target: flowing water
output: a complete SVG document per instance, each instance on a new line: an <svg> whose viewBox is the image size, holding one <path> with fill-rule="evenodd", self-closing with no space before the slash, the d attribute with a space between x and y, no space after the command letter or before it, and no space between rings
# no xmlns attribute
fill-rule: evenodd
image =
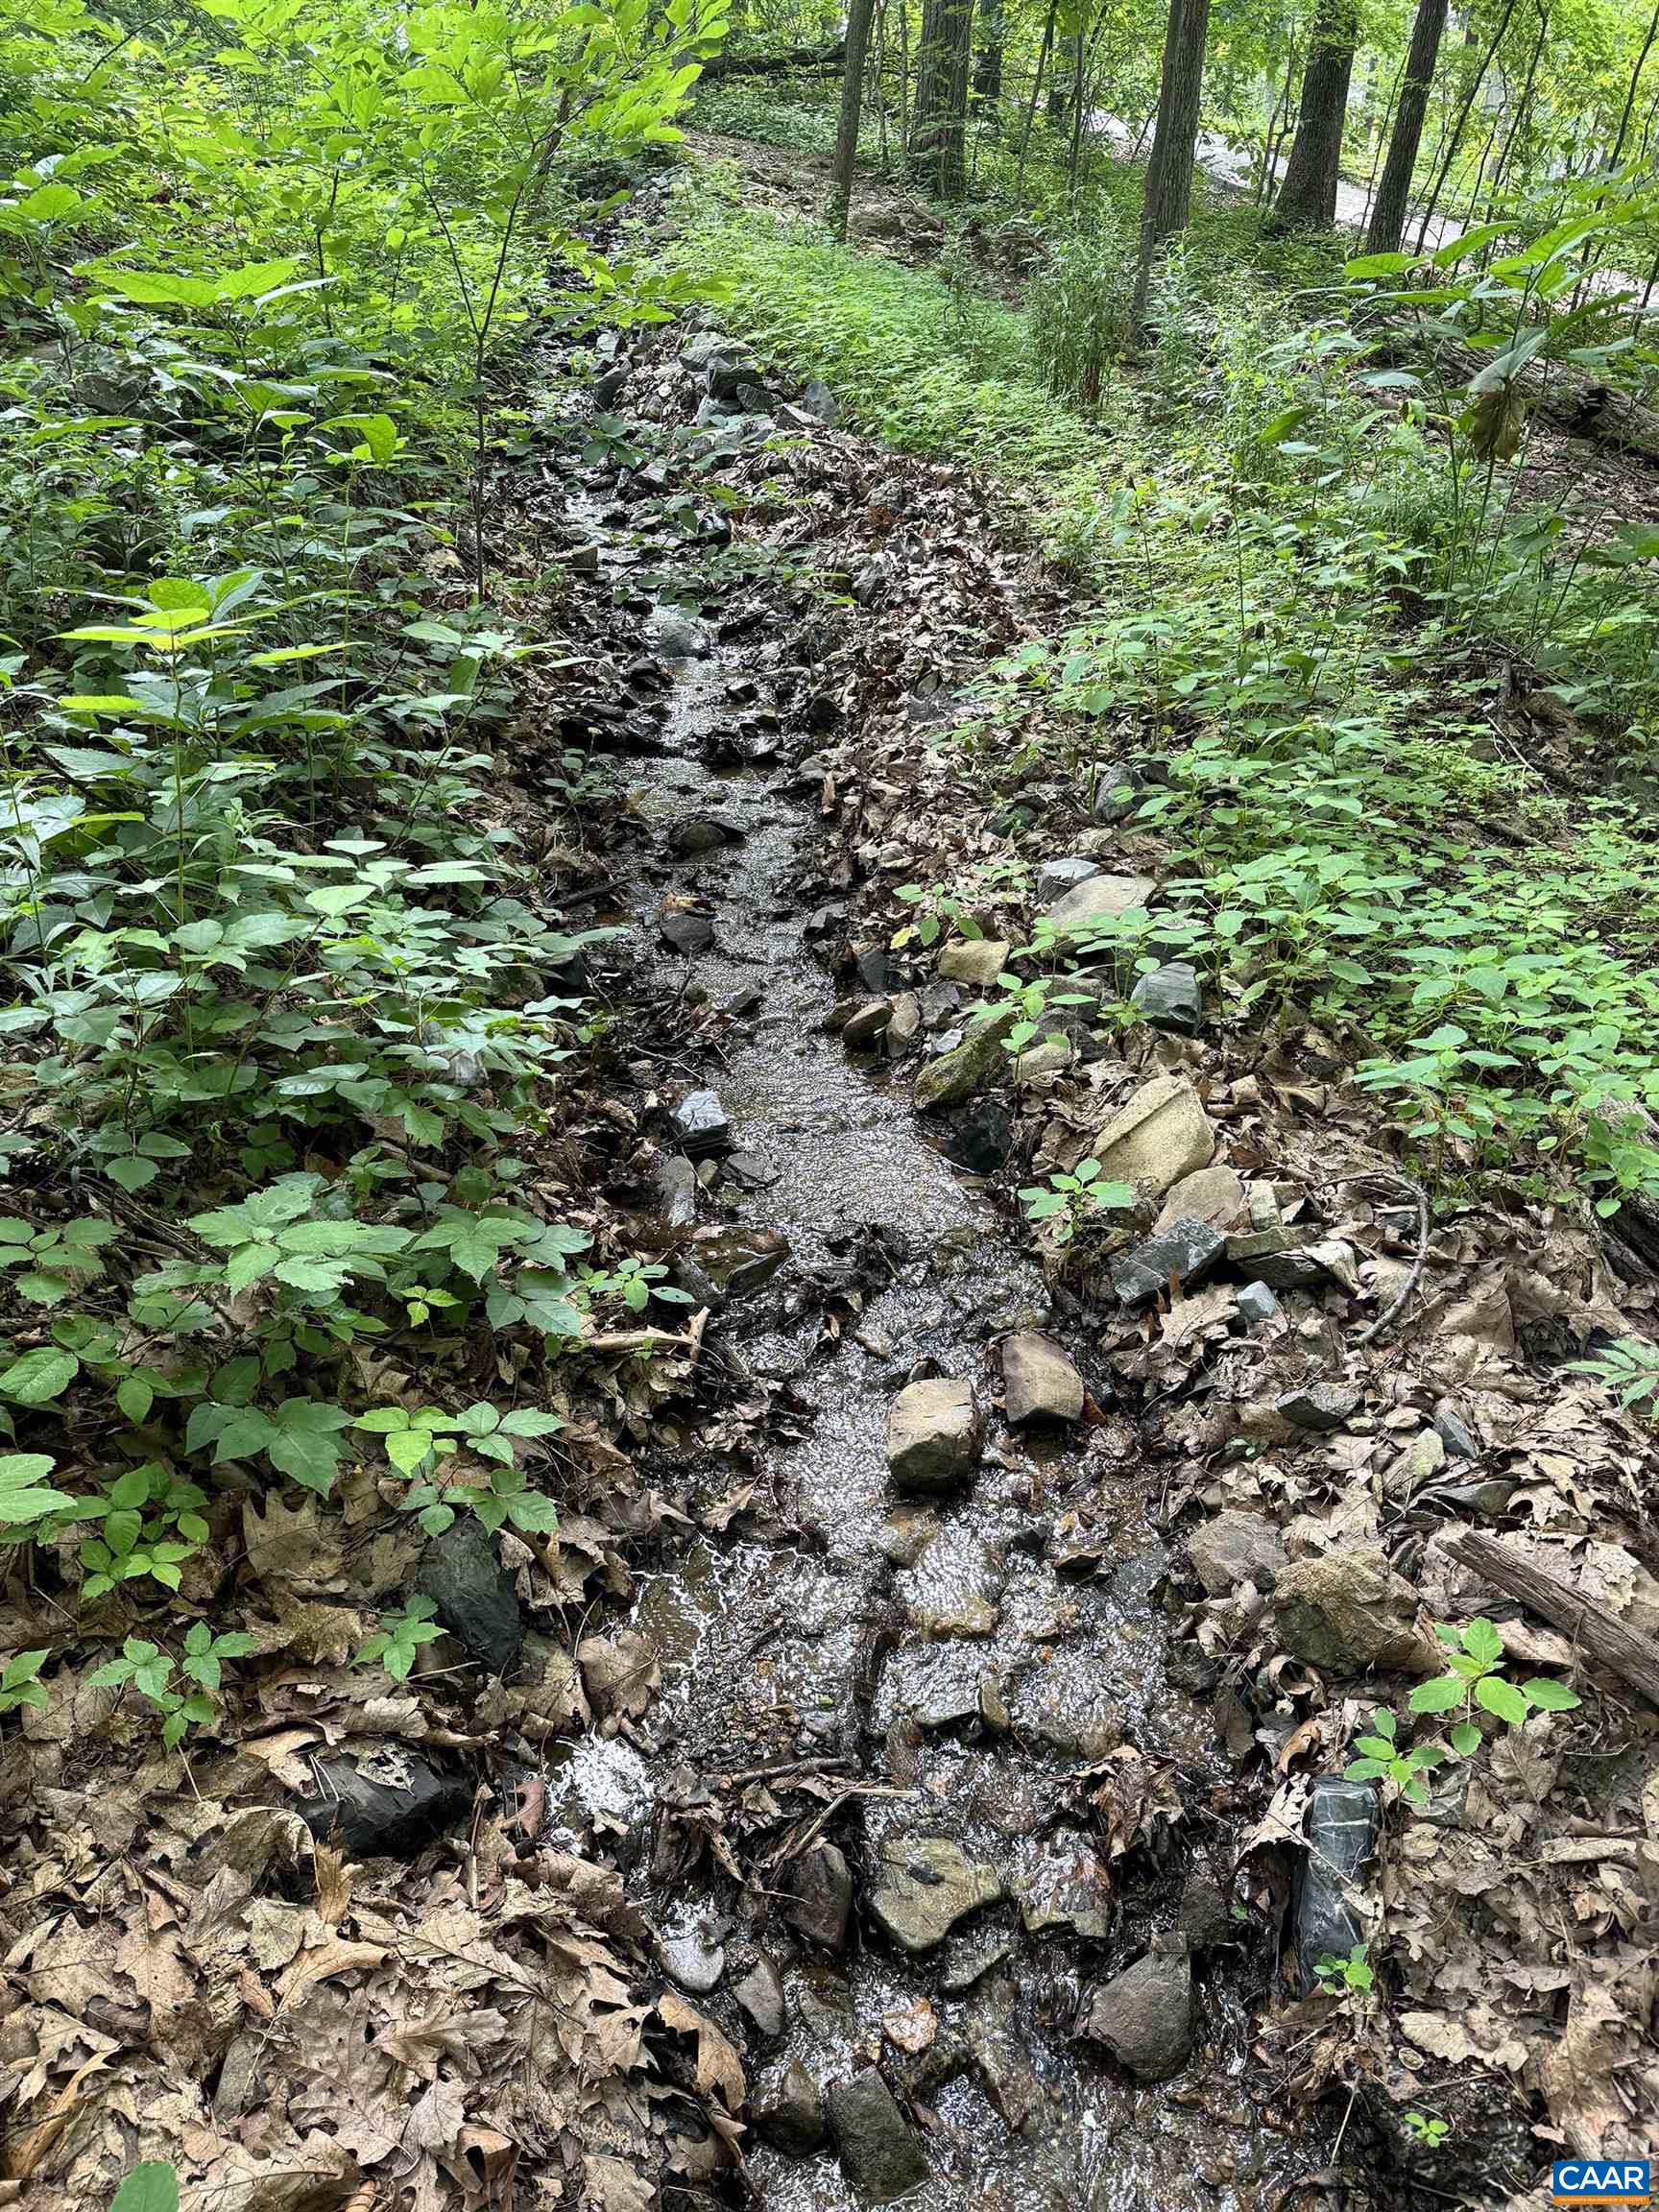
<svg viewBox="0 0 1659 2212"><path fill-rule="evenodd" d="M821 1765L822 1796L786 1802L808 1813L844 1792L826 1832L845 1847L862 1902L886 1839L946 1836L997 1871L1005 1898L963 1923L941 1953L906 1958L856 1911L843 1955L794 1936L780 1894L759 1902L727 1883L653 1895L656 1923L668 1934L709 1915L727 1958L721 1984L697 1999L744 2053L750 2078L797 2057L822 2086L875 2060L929 2126L922 2133L932 2176L904 2200L926 2212L976 2202L988 2212L1187 2212L1306 2204L1307 2148L1269 2125L1246 2058L1244 1950L1208 1955L1198 1971L1197 2030L1189 2065L1169 2082L1141 2087L1073 2033L1089 1990L1172 1924L1183 1878L1195 1869L1227 1876L1229 1774L1209 1714L1173 1682L1157 1590L1166 1557L1147 1512L1158 1492L1086 1339L1070 1344L1106 1416L1035 1450L1007 1431L995 1408L999 1334L1049 1316L1045 1286L1012 1236L934 1148L880 1066L854 1061L826 1021L835 991L806 942L817 830L788 767L710 768L709 739L784 687L790 633L723 621L712 602L705 654L672 659L659 754L627 766L655 854L630 900L642 958L683 968L657 941L662 891L704 893L714 910L714 943L689 959L687 980L740 1013L728 1027L724 1062L699 1070L733 1122L750 1187L726 1174L700 1217L782 1234L791 1257L770 1284L728 1304L710 1327L709 1350L807 1405L803 1436L768 1456L761 1485L794 1538L702 1537L642 1580L634 1621L660 1647L663 1677L643 1764L626 1744L589 1745L590 1787L629 1797L770 1765ZM924 1503L893 1497L884 1448L890 1401L919 1365L973 1380L987 1419L983 1464L960 1496ZM804 2160L753 2147L752 2176L776 2212L839 2212L859 2202L830 2147ZM1181 1816L1116 1867L1107 1856L1109 1791L1127 1773ZM789 2004L784 2036L759 2038L729 1993L759 1951L778 1966ZM670 861L666 832L688 816L713 811L741 835L709 856ZM584 510L624 598L640 571L597 523L597 502ZM870 1284L836 1334L810 1289Z"/></svg>

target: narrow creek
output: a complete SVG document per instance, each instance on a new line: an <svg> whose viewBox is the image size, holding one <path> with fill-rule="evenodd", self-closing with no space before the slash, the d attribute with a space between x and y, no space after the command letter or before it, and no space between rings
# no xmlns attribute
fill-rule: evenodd
<svg viewBox="0 0 1659 2212"><path fill-rule="evenodd" d="M659 751L625 767L648 840L627 900L639 959L728 1010L722 1057L665 1094L712 1091L727 1122L699 1176L664 1145L664 1185L688 1225L680 1263L739 1269L709 1328L708 1356L805 1403L802 1436L769 1455L762 1483L789 1538L695 1534L640 1578L632 1623L659 1650L663 1690L634 1745L587 1738L565 1773L617 1823L657 1811L649 1907L667 1971L744 2054L754 2120L743 2149L763 2201L778 2212L841 2212L901 2193L922 2212L976 2202L994 2212L1241 2211L1326 2202L1310 2145L1275 2123L1248 2056L1246 1990L1265 1982L1262 1931L1228 1922L1231 1777L1204 1702L1180 1688L1155 1594L1166 1558L1152 1518L1160 1486L1086 1341L1052 1314L1043 1280L992 1210L929 1143L883 1061L850 1054L828 1019L838 989L812 951L810 911L826 899L805 779L783 751L733 766L789 697L799 645L752 587L710 586L700 617L662 602L646 624L664 672ZM1185 1921L1195 1934L1191 2052L1169 2079L1141 2083L1080 2033L1098 1985ZM758 1882L663 1879L662 1806L723 1802L718 1780L768 1771L816 1778L780 1805ZM948 1495L897 1497L888 1468L889 1407L913 1376L969 1379L985 1427L977 1470ZM1000 1410L999 1339L1037 1327L1068 1346L1103 1414L1065 1430L1011 1431ZM599 481L570 508L621 605L640 611L641 556ZM867 2109L821 2111L821 2096L876 2065L914 2126L875 2094ZM943 1940L910 1954L872 1915L883 1889L926 1936L972 1900ZM664 950L663 899L706 906L711 942ZM863 1286L838 1334L814 1289Z"/></svg>

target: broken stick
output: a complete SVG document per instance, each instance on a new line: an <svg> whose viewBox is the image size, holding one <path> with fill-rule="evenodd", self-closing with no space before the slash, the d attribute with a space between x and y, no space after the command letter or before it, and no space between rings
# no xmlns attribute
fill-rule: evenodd
<svg viewBox="0 0 1659 2212"><path fill-rule="evenodd" d="M1589 1655L1659 1709L1659 1643L1633 1630L1598 1608L1563 1580L1518 1558L1492 1536L1470 1530L1447 1545L1450 1554L1571 1638Z"/></svg>

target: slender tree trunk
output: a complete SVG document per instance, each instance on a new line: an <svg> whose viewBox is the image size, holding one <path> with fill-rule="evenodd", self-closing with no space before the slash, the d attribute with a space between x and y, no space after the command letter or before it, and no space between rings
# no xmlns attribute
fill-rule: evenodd
<svg viewBox="0 0 1659 2212"><path fill-rule="evenodd" d="M1320 0L1304 76L1297 132L1268 227L1270 232L1328 228L1334 225L1346 108L1358 34L1357 0Z"/></svg>
<svg viewBox="0 0 1659 2212"><path fill-rule="evenodd" d="M1005 26L1002 0L979 0L979 29L981 41L974 73L974 90L989 108L995 108L1000 101L1005 43Z"/></svg>
<svg viewBox="0 0 1659 2212"><path fill-rule="evenodd" d="M1185 228L1190 217L1192 171L1199 119L1210 0L1170 0L1165 45L1157 123L1145 183L1133 321L1137 331L1142 324L1154 259L1164 240Z"/></svg>
<svg viewBox="0 0 1659 2212"><path fill-rule="evenodd" d="M1030 93L1023 120L1018 161L1018 187L1022 190L1030 138L1046 64L1051 48L1058 9L1058 0L1050 0Z"/></svg>
<svg viewBox="0 0 1659 2212"><path fill-rule="evenodd" d="M1409 196L1448 12L1448 0L1419 0L1392 137L1365 239L1366 252L1399 252L1408 211Z"/></svg>
<svg viewBox="0 0 1659 2212"><path fill-rule="evenodd" d="M1390 133L1400 96L1407 79L1409 55L1395 75L1389 92L1372 158L1367 183L1366 203L1361 225L1361 230L1368 230L1376 199L1381 170L1390 139Z"/></svg>
<svg viewBox="0 0 1659 2212"><path fill-rule="evenodd" d="M846 239L859 132L863 86L875 0L850 0L842 90L828 218L834 238L842 242Z"/></svg>
<svg viewBox="0 0 1659 2212"><path fill-rule="evenodd" d="M1616 170L1620 165L1642 74L1649 52L1659 32L1659 7L1656 7L1632 73L1614 146L1608 156L1606 165L1609 171Z"/></svg>
<svg viewBox="0 0 1659 2212"><path fill-rule="evenodd" d="M1460 145L1474 104L1513 15L1517 0L1506 0L1502 17L1459 108L1426 204L1418 231L1415 252L1422 254L1430 227Z"/></svg>
<svg viewBox="0 0 1659 2212"><path fill-rule="evenodd" d="M1512 160L1518 147L1524 143L1524 134L1529 122L1537 72L1547 39L1550 20L1549 8L1540 0L1538 37L1533 46L1519 100L1491 183L1486 217L1487 221L1493 220L1499 192L1511 170Z"/></svg>
<svg viewBox="0 0 1659 2212"><path fill-rule="evenodd" d="M1084 22L1080 14L1074 41L1070 143L1069 153L1069 199L1074 208L1077 195L1085 105L1085 75L1086 35Z"/></svg>
<svg viewBox="0 0 1659 2212"><path fill-rule="evenodd" d="M964 148L973 0L926 0L919 43L919 62L908 156L912 172L942 200L961 199L966 187Z"/></svg>

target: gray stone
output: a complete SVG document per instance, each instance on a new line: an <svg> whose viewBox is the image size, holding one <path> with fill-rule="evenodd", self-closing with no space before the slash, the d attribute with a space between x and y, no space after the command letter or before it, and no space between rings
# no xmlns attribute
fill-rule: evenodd
<svg viewBox="0 0 1659 2212"><path fill-rule="evenodd" d="M904 2195L927 2177L929 2168L921 2144L904 2120L884 2079L872 2067L830 2086L829 2094L830 2116L843 2173L867 2202L879 2205Z"/></svg>
<svg viewBox="0 0 1659 2212"><path fill-rule="evenodd" d="M1155 1949L1095 1992L1081 2032L1089 2040L1101 2044L1138 2080L1154 2082L1169 2078L1185 2064L1192 2038L1192 1987L1190 1960L1183 1940L1177 1938L1166 1948Z"/></svg>
<svg viewBox="0 0 1659 2212"><path fill-rule="evenodd" d="M1434 1424L1451 1456L1472 1461L1479 1460L1482 1455L1482 1449L1455 1404L1449 1396L1436 1403L1433 1413Z"/></svg>
<svg viewBox="0 0 1659 2212"><path fill-rule="evenodd" d="M710 917L671 902L665 902L660 916L659 928L662 940L671 950L688 956L708 950L714 942L714 926Z"/></svg>
<svg viewBox="0 0 1659 2212"><path fill-rule="evenodd" d="M706 656L709 650L709 638L705 625L695 617L668 605L661 605L654 610L646 624L646 635L659 653L668 659L683 659Z"/></svg>
<svg viewBox="0 0 1659 2212"><path fill-rule="evenodd" d="M1392 1569L1379 1547L1355 1545L1289 1564L1277 1576L1275 1611L1279 1640L1294 1658L1337 1673L1358 1672L1373 1668L1422 1673L1440 1671L1439 1647L1415 1627L1416 1594Z"/></svg>
<svg viewBox="0 0 1659 2212"><path fill-rule="evenodd" d="M1202 996L1196 972L1189 963L1171 962L1142 976L1130 991L1130 1002L1141 1012L1151 1026L1186 1035L1194 1035L1202 1024Z"/></svg>
<svg viewBox="0 0 1659 2212"><path fill-rule="evenodd" d="M669 840L672 850L682 857L695 857L740 840L741 832L725 817L710 813L697 813L678 822L671 831Z"/></svg>
<svg viewBox="0 0 1659 2212"><path fill-rule="evenodd" d="M1110 1939L1117 1918L1112 1878L1092 1838L1073 1830L1063 1829L1030 1841L1022 1859L1015 1886L1022 1925L1030 1935L1068 1932L1092 1942Z"/></svg>
<svg viewBox="0 0 1659 2212"><path fill-rule="evenodd" d="M1082 883L1103 872L1099 859L1081 855L1070 855L1048 860L1040 867L1036 880L1035 897L1039 907L1047 907Z"/></svg>
<svg viewBox="0 0 1659 2212"><path fill-rule="evenodd" d="M1218 1161L1182 1177L1170 1190L1153 1225L1156 1233L1186 1217L1206 1220L1218 1230L1227 1232L1246 1206L1242 1181L1229 1165Z"/></svg>
<svg viewBox="0 0 1659 2212"><path fill-rule="evenodd" d="M947 1946L940 1972L939 1987L945 1996L962 1996L996 1967L1012 1957L1016 1948L1014 1937L1004 1930L952 1937Z"/></svg>
<svg viewBox="0 0 1659 2212"><path fill-rule="evenodd" d="M844 1950L854 1892L852 1876L844 1854L833 1843L822 1842L796 1863L786 1916L800 1935L833 1954Z"/></svg>
<svg viewBox="0 0 1659 2212"><path fill-rule="evenodd" d="M1236 1310L1249 1327L1262 1326L1280 1311L1279 1302L1273 1290L1263 1282L1257 1280L1239 1289L1235 1298Z"/></svg>
<svg viewBox="0 0 1659 2212"><path fill-rule="evenodd" d="M875 1887L869 1899L871 1914L894 1943L910 1954L922 1954L943 1943L956 1923L983 1907L998 1902L1003 1894L1001 1882L991 1864L970 1860L957 1842L941 1837L891 1838L883 1845Z"/></svg>
<svg viewBox="0 0 1659 2212"><path fill-rule="evenodd" d="M1059 935L1077 935L1101 928L1130 912L1145 910L1156 889L1155 878L1096 874L1080 882L1044 910Z"/></svg>
<svg viewBox="0 0 1659 2212"><path fill-rule="evenodd" d="M915 1048L922 1030L923 1013L920 998L915 993L904 993L894 1000L891 1017L883 1036L883 1046L888 1058L894 1060L904 1057Z"/></svg>
<svg viewBox="0 0 1659 2212"><path fill-rule="evenodd" d="M1150 786L1148 780L1139 769L1129 765L1108 766L1092 771L1092 795L1090 779L1086 778L1083 794L1094 822L1109 826L1120 823L1135 812Z"/></svg>
<svg viewBox="0 0 1659 2212"><path fill-rule="evenodd" d="M1199 1526L1189 1540L1189 1551L1195 1575L1209 1597L1227 1596L1246 1581L1265 1590L1289 1563L1276 1527L1262 1516L1229 1508Z"/></svg>
<svg viewBox="0 0 1659 2212"><path fill-rule="evenodd" d="M935 1111L957 1104L990 1087L1007 1071L1008 1060L1002 1042L1022 1018L1020 1007L1011 1003L998 1008L974 1024L958 1046L939 1056L921 1070L916 1080L914 1097L918 1112Z"/></svg>
<svg viewBox="0 0 1659 2212"><path fill-rule="evenodd" d="M692 336L679 351L678 359L685 368L697 373L705 372L714 357L722 351L727 343L717 332L701 332Z"/></svg>
<svg viewBox="0 0 1659 2212"><path fill-rule="evenodd" d="M830 387L822 379L812 378L807 381L802 394L799 404L804 411L828 426L835 426L841 418L839 404Z"/></svg>
<svg viewBox="0 0 1659 2212"><path fill-rule="evenodd" d="M781 1977L769 1957L762 1953L745 1975L733 1985L733 1995L758 2033L768 2039L783 2034L786 2024L785 1995Z"/></svg>
<svg viewBox="0 0 1659 2212"><path fill-rule="evenodd" d="M694 1222L697 1209L696 1201L700 1186L696 1169L691 1161L683 1154L659 1154L652 1166L652 1180L660 1200L661 1216L669 1228L684 1228Z"/></svg>
<svg viewBox="0 0 1659 2212"><path fill-rule="evenodd" d="M1250 1228L1257 1231L1277 1228L1282 1225L1282 1214L1277 1194L1271 1183L1256 1180L1248 1184L1246 1192L1248 1216Z"/></svg>
<svg viewBox="0 0 1659 2212"><path fill-rule="evenodd" d="M1008 941L986 938L973 939L964 938L951 941L941 950L937 963L937 974L945 980L966 984L981 992L992 989L1006 967L1011 949Z"/></svg>
<svg viewBox="0 0 1659 2212"><path fill-rule="evenodd" d="M1234 1922L1224 1889L1209 1876L1196 1870L1188 1877L1182 1888L1178 1911L1178 1928L1193 1955L1238 1940L1239 1923Z"/></svg>
<svg viewBox="0 0 1659 2212"><path fill-rule="evenodd" d="M1197 1093L1186 1078L1166 1074L1142 1085L1103 1126L1094 1148L1103 1178L1137 1185L1145 1182L1160 1197L1184 1176L1209 1165L1214 1153L1214 1135Z"/></svg>
<svg viewBox="0 0 1659 2212"><path fill-rule="evenodd" d="M878 1044L891 1022L893 1011L891 1000L876 999L858 1008L843 1025L841 1033L843 1041L852 1050L870 1050Z"/></svg>
<svg viewBox="0 0 1659 2212"><path fill-rule="evenodd" d="M913 1646L897 1651L889 1658L881 1678L882 1704L896 1717L928 1733L956 1728L981 1718L982 1656L972 1644L956 1641Z"/></svg>
<svg viewBox="0 0 1659 2212"><path fill-rule="evenodd" d="M724 1109L716 1094L709 1089L688 1093L672 1111L671 1119L685 1154L693 1161L722 1156L733 1147L733 1135Z"/></svg>
<svg viewBox="0 0 1659 2212"><path fill-rule="evenodd" d="M495 1536L469 1513L428 1543L421 1557L416 1587L434 1602L443 1623L492 1674L502 1674L517 1663L523 1641L522 1619L513 1577L500 1561Z"/></svg>
<svg viewBox="0 0 1659 2212"><path fill-rule="evenodd" d="M1340 1429L1358 1409L1363 1400L1363 1389L1356 1384L1323 1382L1302 1386L1280 1395L1274 1402L1276 1413L1295 1427L1317 1432L1332 1432Z"/></svg>
<svg viewBox="0 0 1659 2212"><path fill-rule="evenodd" d="M1447 1463L1447 1451L1443 1436L1436 1429L1429 1428L1417 1432L1386 1471L1385 1481L1388 1488L1407 1497L1441 1473Z"/></svg>
<svg viewBox="0 0 1659 2212"><path fill-rule="evenodd" d="M807 2157L823 2146L827 2136L826 2106L821 2089L804 2064L798 2058L765 2073L756 2086L750 2109L757 2134L774 2148L790 2157Z"/></svg>
<svg viewBox="0 0 1659 2212"><path fill-rule="evenodd" d="M658 1953L664 1970L682 1987L695 1994L709 1994L718 1985L725 1969L725 1951L719 1939L720 1924L708 1912L692 1911L682 1913L659 1935Z"/></svg>
<svg viewBox="0 0 1659 2212"><path fill-rule="evenodd" d="M1051 1036L1041 1039L1022 1051L1013 1065L1016 1078L1022 1087L1029 1089L1050 1086L1070 1069L1075 1056L1071 1043L1063 1036Z"/></svg>
<svg viewBox="0 0 1659 2212"><path fill-rule="evenodd" d="M977 1464L981 1443L981 1425L971 1383L966 1379L939 1378L913 1382L899 1393L890 1409L888 1439L889 1467L896 1488L910 1494L946 1490L964 1480Z"/></svg>
<svg viewBox="0 0 1659 2212"><path fill-rule="evenodd" d="M1034 1332L1023 1332L1005 1340L1001 1353L1007 1420L1015 1428L1031 1421L1073 1423L1082 1418L1085 1386L1070 1358L1049 1338Z"/></svg>
<svg viewBox="0 0 1659 2212"><path fill-rule="evenodd" d="M1111 1280L1121 1305L1132 1310L1149 1304L1167 1290L1172 1280L1182 1291L1196 1286L1212 1273L1224 1255L1225 1239L1207 1222L1187 1218L1132 1248L1111 1263Z"/></svg>

